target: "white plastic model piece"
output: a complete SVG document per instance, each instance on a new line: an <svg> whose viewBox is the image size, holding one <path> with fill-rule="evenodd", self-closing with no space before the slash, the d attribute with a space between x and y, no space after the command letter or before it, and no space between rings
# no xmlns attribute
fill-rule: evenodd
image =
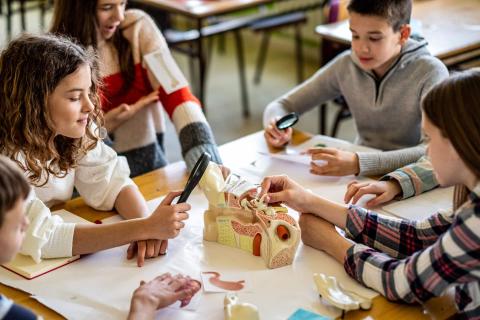
<svg viewBox="0 0 480 320"><path fill-rule="evenodd" d="M313 278L320 296L332 305L340 309L345 311L361 309L366 310L370 309L372 305L371 299L366 298L347 290L340 285L337 281L335 277L331 276L327 276L321 273L320 274L314 273Z"/></svg>
<svg viewBox="0 0 480 320"><path fill-rule="evenodd" d="M204 239L244 250L256 256L261 256L265 261L268 268L277 268L292 264L300 241L300 229L296 220L289 215L287 208L280 206L274 207L264 203L264 199L257 199L257 187L237 175L231 174L225 181L217 164L211 162L207 168L200 182L201 187L209 202L209 209L204 212Z"/></svg>
<svg viewBox="0 0 480 320"><path fill-rule="evenodd" d="M224 300L225 316L225 320L258 320L260 319L257 307L255 305L248 303L240 303L238 296L234 293L227 293Z"/></svg>

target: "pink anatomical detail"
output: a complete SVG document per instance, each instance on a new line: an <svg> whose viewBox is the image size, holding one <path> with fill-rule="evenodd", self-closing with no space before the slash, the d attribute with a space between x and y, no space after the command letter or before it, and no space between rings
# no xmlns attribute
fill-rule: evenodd
<svg viewBox="0 0 480 320"><path fill-rule="evenodd" d="M292 251L291 247L287 249L284 249L280 251L277 255L275 255L271 261L271 265L270 266L271 268L275 268L283 266L289 263L286 263L291 259Z"/></svg>
<svg viewBox="0 0 480 320"><path fill-rule="evenodd" d="M209 282L213 285L219 288L230 291L238 291L243 289L244 287L244 280L236 281L226 281L220 280L220 273L216 272L203 272L203 274L209 274L213 275L213 276L209 278Z"/></svg>
<svg viewBox="0 0 480 320"><path fill-rule="evenodd" d="M236 221L231 221L231 223L232 227L237 234L253 237L258 233L261 233L261 227L255 224L242 224Z"/></svg>

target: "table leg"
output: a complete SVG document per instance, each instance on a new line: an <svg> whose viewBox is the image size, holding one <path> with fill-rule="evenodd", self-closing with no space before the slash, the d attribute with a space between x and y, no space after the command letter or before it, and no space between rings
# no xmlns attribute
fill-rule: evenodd
<svg viewBox="0 0 480 320"><path fill-rule="evenodd" d="M203 48L203 36L202 31L203 21L201 18L197 20L197 28L199 35L197 42L197 48L198 52L197 52L199 63L199 78L198 91L199 99L203 106L203 110L206 115L205 83L206 73L206 65L205 56Z"/></svg>
<svg viewBox="0 0 480 320"><path fill-rule="evenodd" d="M20 3L20 7L21 21L21 25L22 31L26 31L26 13L25 4L25 0L21 0Z"/></svg>
<svg viewBox="0 0 480 320"><path fill-rule="evenodd" d="M234 32L235 40L237 48L237 58L238 62L239 72L241 91L241 96L243 112L243 117L247 118L250 116L248 96L246 76L245 73L246 73L243 47L243 43L241 35L241 30L235 30Z"/></svg>
<svg viewBox="0 0 480 320"><path fill-rule="evenodd" d="M7 17L6 15L7 23L7 37L8 41L10 41L12 37L12 0L7 0Z"/></svg>

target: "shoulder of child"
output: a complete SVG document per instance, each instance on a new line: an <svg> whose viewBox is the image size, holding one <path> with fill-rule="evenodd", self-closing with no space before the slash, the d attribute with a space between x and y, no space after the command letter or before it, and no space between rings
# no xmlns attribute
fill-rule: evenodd
<svg viewBox="0 0 480 320"><path fill-rule="evenodd" d="M126 29L138 23L142 23L146 20L148 20L147 16L148 17L149 17L147 13L139 9L129 9L125 11L125 17L123 21L122 21L120 25L121 29Z"/></svg>

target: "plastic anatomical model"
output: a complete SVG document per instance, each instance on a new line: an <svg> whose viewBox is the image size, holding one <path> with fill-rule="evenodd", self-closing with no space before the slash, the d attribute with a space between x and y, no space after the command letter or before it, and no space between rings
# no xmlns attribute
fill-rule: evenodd
<svg viewBox="0 0 480 320"><path fill-rule="evenodd" d="M220 167L211 161L199 183L209 202L209 209L204 212L204 239L247 251L264 259L268 268L276 268L292 264L300 239L300 229L296 220L289 215L287 208L280 206L270 206L265 204L263 200L256 197L256 187L237 175L232 174L224 180Z"/></svg>

